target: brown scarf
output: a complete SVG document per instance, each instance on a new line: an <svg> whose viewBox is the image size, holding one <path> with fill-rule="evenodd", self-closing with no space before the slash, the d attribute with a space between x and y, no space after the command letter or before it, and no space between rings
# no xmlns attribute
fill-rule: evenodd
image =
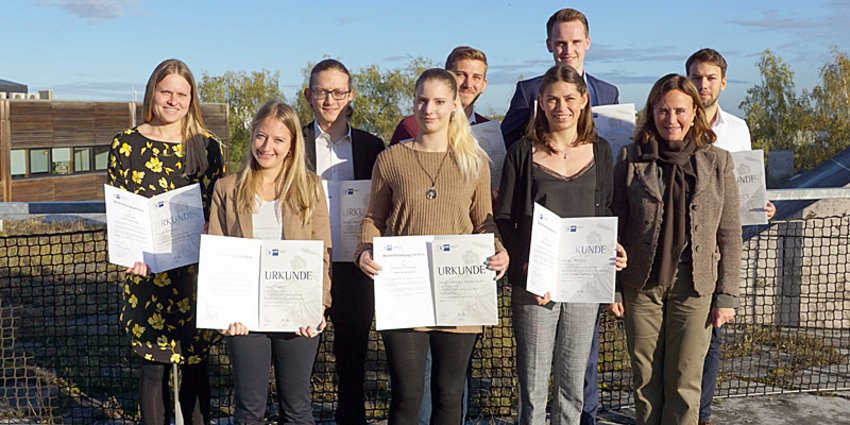
<svg viewBox="0 0 850 425"><path fill-rule="evenodd" d="M638 157L643 161L655 161L662 168L665 187L663 198L664 209L662 219L659 245L657 249L653 268L658 278L659 283L666 286L673 280L685 245L687 241L687 204L688 194L692 192L696 176L691 159L696 149L695 142L672 142L651 140L644 144L637 144Z"/></svg>

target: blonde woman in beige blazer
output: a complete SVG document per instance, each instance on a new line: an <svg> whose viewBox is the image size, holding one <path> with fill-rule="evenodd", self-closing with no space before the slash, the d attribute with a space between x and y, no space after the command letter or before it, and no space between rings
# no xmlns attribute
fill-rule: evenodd
<svg viewBox="0 0 850 425"><path fill-rule="evenodd" d="M323 305L326 310L331 304L329 271L331 242L329 218L325 197L318 176L306 171L301 126L293 109L282 102L270 101L261 107L252 122L252 140L244 164L238 173L222 179L216 184L212 199L209 234L260 239L322 240L325 246L323 272L324 282ZM319 343L318 335L326 325L324 318L317 324L306 324L294 333L253 333L238 321L220 332L227 337L235 385L235 419L238 424L264 424L270 368L273 361L281 423L313 424L310 394L310 378Z"/></svg>

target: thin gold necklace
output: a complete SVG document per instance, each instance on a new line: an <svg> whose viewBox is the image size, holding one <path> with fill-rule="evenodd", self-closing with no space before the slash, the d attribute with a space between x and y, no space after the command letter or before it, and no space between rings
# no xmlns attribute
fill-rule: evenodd
<svg viewBox="0 0 850 425"><path fill-rule="evenodd" d="M422 163L419 154L419 150L412 147L410 148L414 150L415 157L419 166L429 179L431 182L431 187L426 191L425 195L426 199L431 200L436 199L438 195L436 188L436 181L439 177L443 166L447 157L448 157L450 151L448 148L442 158L439 165L434 177L429 173Z"/></svg>

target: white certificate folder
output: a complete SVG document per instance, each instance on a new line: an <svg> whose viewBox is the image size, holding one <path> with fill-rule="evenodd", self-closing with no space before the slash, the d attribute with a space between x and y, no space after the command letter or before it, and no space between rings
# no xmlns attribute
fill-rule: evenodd
<svg viewBox="0 0 850 425"><path fill-rule="evenodd" d="M149 198L108 185L104 185L105 203L106 210L109 262L126 267L133 267L135 262L147 263L153 273L158 273L198 262L200 236L203 231L205 220L199 184L194 184L166 192Z"/></svg>
<svg viewBox="0 0 850 425"><path fill-rule="evenodd" d="M742 225L759 225L768 223L765 207L767 203L764 161L764 155L762 150L751 150L753 151L731 152L734 163L734 172L738 188L741 212L740 214Z"/></svg>
<svg viewBox="0 0 850 425"><path fill-rule="evenodd" d="M438 326L468 326L497 324L498 318L495 272L487 268L487 259L494 254L494 236L490 234L471 235L379 237L373 239L374 260L383 268L374 279L377 330Z"/></svg>
<svg viewBox="0 0 850 425"><path fill-rule="evenodd" d="M533 222L526 289L530 292L542 296L549 292L552 300L558 302L591 303L610 303L614 301L615 280L616 268L615 264L617 240L617 217L562 218L539 204L535 203L533 211Z"/></svg>
<svg viewBox="0 0 850 425"><path fill-rule="evenodd" d="M371 180L358 180L334 181L322 180L329 212L331 228L333 249L332 253L333 261L338 262L350 262L354 261L355 252L359 241L360 226L368 208L371 192Z"/></svg>
<svg viewBox="0 0 850 425"><path fill-rule="evenodd" d="M202 235L197 294L197 327L207 329L225 329L232 323L241 321L250 331L271 332L295 332L301 327L311 326L315 328L321 322L323 289L323 241L313 240L260 240L208 235Z"/></svg>

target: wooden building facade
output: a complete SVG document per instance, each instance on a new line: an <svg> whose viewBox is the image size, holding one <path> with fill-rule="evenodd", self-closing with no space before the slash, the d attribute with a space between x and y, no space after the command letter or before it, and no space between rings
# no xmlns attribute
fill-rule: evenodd
<svg viewBox="0 0 850 425"><path fill-rule="evenodd" d="M103 185L106 180L108 153L113 137L118 133L137 124L142 118L141 104L129 102L100 102L0 100L0 202L66 201L103 200ZM227 107L223 104L202 104L202 112L207 128L226 141L228 136Z"/></svg>

